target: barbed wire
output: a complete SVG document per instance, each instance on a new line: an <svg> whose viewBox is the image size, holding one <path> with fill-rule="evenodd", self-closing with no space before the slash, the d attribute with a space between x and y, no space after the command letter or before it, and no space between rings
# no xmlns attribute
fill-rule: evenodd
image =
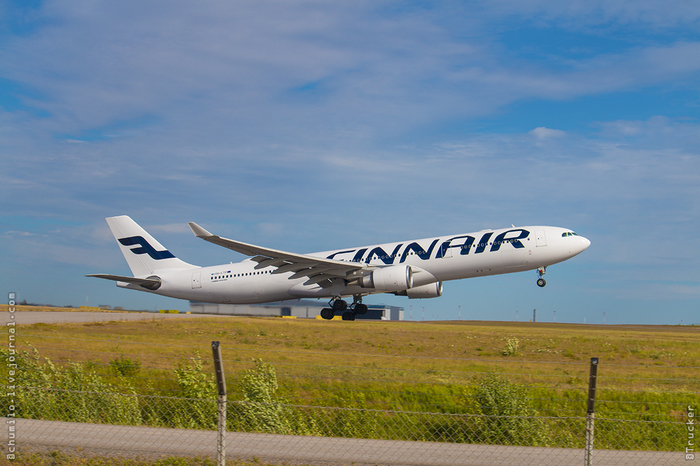
<svg viewBox="0 0 700 466"><path fill-rule="evenodd" d="M624 419L620 419L601 417L596 416L596 421L607 421L629 423L638 423L661 424L684 424L684 421L664 421L644 420ZM648 414L644 413L642 414L646 416Z"/></svg>

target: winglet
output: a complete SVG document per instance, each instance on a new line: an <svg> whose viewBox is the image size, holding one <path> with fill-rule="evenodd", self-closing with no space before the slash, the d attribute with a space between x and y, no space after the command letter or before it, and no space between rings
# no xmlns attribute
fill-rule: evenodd
<svg viewBox="0 0 700 466"><path fill-rule="evenodd" d="M203 238L213 236L212 234L200 226L193 222L188 222L188 224L195 236L199 238Z"/></svg>

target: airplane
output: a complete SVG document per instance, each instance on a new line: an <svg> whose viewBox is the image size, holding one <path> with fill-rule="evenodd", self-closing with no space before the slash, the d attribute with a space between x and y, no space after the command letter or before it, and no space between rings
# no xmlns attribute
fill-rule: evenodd
<svg viewBox="0 0 700 466"><path fill-rule="evenodd" d="M322 309L321 315L325 320L341 314L343 320L355 320L355 315L367 313L367 306L361 302L364 296L379 293L390 293L411 299L440 297L445 281L534 270L538 272L537 286L544 287L547 267L574 257L589 247L590 241L569 229L544 226L515 227L438 237L304 254L286 252L224 238L213 234L193 222L187 223L196 237L251 257L240 262L204 267L189 264L177 258L128 216L115 216L106 220L134 276L91 274L86 276L116 281L117 286L182 299L212 303L251 304L306 298L330 298L329 307ZM349 305L344 297L353 297L353 303Z"/></svg>

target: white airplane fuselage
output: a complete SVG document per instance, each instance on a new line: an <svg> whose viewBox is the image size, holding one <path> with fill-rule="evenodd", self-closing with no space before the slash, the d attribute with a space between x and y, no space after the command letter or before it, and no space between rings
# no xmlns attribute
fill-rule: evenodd
<svg viewBox="0 0 700 466"><path fill-rule="evenodd" d="M305 258L326 260L364 266L363 272L354 272L343 279L333 278L321 283L313 283L312 274L296 271L283 272L279 262L267 265L259 259L214 266L200 267L184 263L186 267L151 268L139 278L155 277L161 281L159 287L152 291L134 283L117 282L118 286L181 299L213 303L247 304L272 302L302 298L331 298L345 296L358 296L386 292L416 298L439 297L442 293L442 282L475 277L518 272L543 268L566 260L582 252L590 245L590 241L565 228L541 226L509 228L391 243L306 254ZM375 270L375 280L370 280L367 270ZM140 248L131 248L133 254L143 254ZM408 284L402 282L406 272L410 275ZM386 279L380 276L379 272L385 273ZM115 233L118 241L125 242Z"/></svg>

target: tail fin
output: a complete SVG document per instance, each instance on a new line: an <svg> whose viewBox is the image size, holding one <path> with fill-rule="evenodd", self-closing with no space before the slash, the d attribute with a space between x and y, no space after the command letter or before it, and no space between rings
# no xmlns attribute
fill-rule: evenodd
<svg viewBox="0 0 700 466"><path fill-rule="evenodd" d="M166 269L184 269L197 267L177 258L166 249L147 232L128 216L107 217L106 220L131 270L135 277L151 275L154 271Z"/></svg>

